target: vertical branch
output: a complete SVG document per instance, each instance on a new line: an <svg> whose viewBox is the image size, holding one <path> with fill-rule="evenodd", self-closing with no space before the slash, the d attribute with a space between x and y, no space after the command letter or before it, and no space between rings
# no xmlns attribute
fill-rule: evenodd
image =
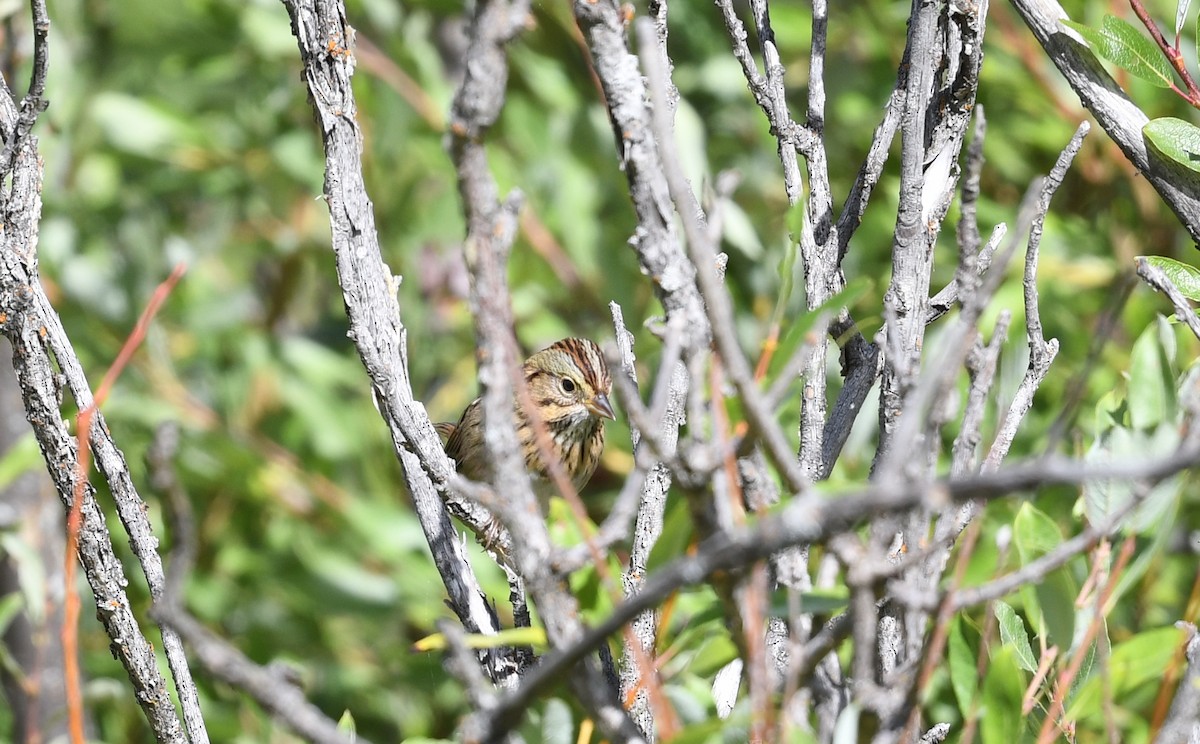
<svg viewBox="0 0 1200 744"><path fill-rule="evenodd" d="M459 188L468 222L466 257L471 277L471 301L476 330L484 430L483 443L492 464L494 483L503 485L505 507L500 514L513 536L513 562L536 604L552 648L568 645L582 635L577 603L552 569L550 537L541 519L516 430L512 407L523 381L516 341L512 334L512 312L504 268L516 232L519 195L513 194L500 203L497 186L489 170L482 138L498 116L503 105L508 66L504 47L525 25L529 10L528 1L485 0L477 5L471 26L464 79L452 103L449 149L458 174ZM585 659L568 679L573 690L609 736L619 741L640 741L641 733L619 705L595 659ZM481 721L471 718L463 725L466 738L495 736L479 729Z"/></svg>
<svg viewBox="0 0 1200 744"><path fill-rule="evenodd" d="M13 345L13 361L26 411L60 497L67 508L79 504L78 554L95 597L99 617L112 642L113 653L126 670L152 730L160 741L185 741L184 733L151 647L132 612L124 589L128 582L113 550L103 515L92 496L91 487L74 471L81 452L62 421L60 384L64 378L80 411L92 405L91 393L79 362L37 275L37 244L41 210L42 166L32 130L45 106L44 93L49 61L48 39L49 19L44 0L32 2L34 38L33 70L28 92L18 107L6 86L0 96L0 133L5 141L0 157L0 171L6 178L0 196L3 212L3 248L0 266L0 326ZM90 436L100 469L108 481L123 522L153 595L162 591L162 566L144 506L130 482L123 457L110 438L101 417L96 416L95 426L84 429L83 437ZM163 636L181 692L191 689L191 678L177 636L165 629ZM204 741L202 722L194 736ZM75 726L74 736L81 738L80 726Z"/></svg>
<svg viewBox="0 0 1200 744"><path fill-rule="evenodd" d="M362 134L356 122L357 110L350 82L355 62L350 48L344 7L340 0L289 0L285 2L304 66L304 74L326 152L325 199L329 209L335 262L349 320L350 335L371 382L373 394L386 424L418 517L448 595L449 605L469 632L494 633L500 629L497 621L479 586L441 500L453 468L423 407L414 399L408 377L406 335L395 294L396 281L382 261L371 202L362 177ZM488 673L503 684L512 684L517 665L498 656L490 657Z"/></svg>
<svg viewBox="0 0 1200 744"><path fill-rule="evenodd" d="M814 0L812 14L812 37L809 66L807 125L814 141L805 151L810 189L799 241L805 272L806 303L810 311L821 305L844 287L837 233L833 223L833 205L824 140L825 114L824 72L828 17L828 4L823 0ZM827 372L828 338L823 336L815 346L805 367L799 431L800 444L798 455L803 470L810 479L817 480L828 476L824 456L827 419ZM848 314L843 310L838 320L848 319Z"/></svg>
<svg viewBox="0 0 1200 744"><path fill-rule="evenodd" d="M28 292L41 292L36 275L19 262L12 246L7 244L0 259L0 312L4 317L3 331L13 345L13 361L25 408L59 496L68 511L76 501L77 483L81 490L78 556L96 601L97 615L112 641L110 648L127 672L145 716L158 741L184 744L187 740L168 693L168 685L159 672L154 651L134 616L124 587L129 583L113 548L104 516L94 498L92 487L78 479L75 467L79 453L74 437L69 434L60 410L61 400L58 378L42 337L48 326ZM17 170L33 165L36 160L25 160L33 151L24 145L17 153Z"/></svg>
<svg viewBox="0 0 1200 744"><path fill-rule="evenodd" d="M652 659L657 640L658 612L648 611L638 615L631 624L631 634L626 634L620 671L620 696L638 726L649 738L656 728L650 698L651 688L647 676L655 671L644 661ZM626 598L636 594L644 583L650 553L662 532L667 493L671 483L671 471L664 462L654 462L643 483L627 567L621 578ZM652 405L657 406L659 394L667 398L661 416L653 421L665 458L674 455L683 418L684 401L688 383L684 369L678 363L679 332L671 328L668 333L659 382L669 385L665 390L656 389ZM617 375L623 375L636 386L637 381L632 344L633 338L625 326L620 307L612 302L611 307L621 361ZM632 424L634 455L639 457L648 444L639 428Z"/></svg>
<svg viewBox="0 0 1200 744"><path fill-rule="evenodd" d="M890 450L897 445L894 437L910 391L917 379L925 325L924 321L932 263L932 236L926 232L923 219L924 161L926 149L926 111L932 92L934 67L939 52L935 42L936 6L929 0L913 0L910 19L908 49L911 56L906 86L901 128L902 140L899 204L892 251L892 279L884 297L884 314L887 319L885 353L879 401L879 443L875 458L876 467L889 461ZM901 647L899 621L901 613L894 608L884 612L878 626L879 634L872 642L877 644L880 669L887 670L896 666ZM898 534L903 541L904 521L900 516L878 520L873 526L873 544L881 547L892 543ZM918 452L923 451L921 443L901 440L901 445ZM896 458L897 462L912 463L910 458Z"/></svg>
<svg viewBox="0 0 1200 744"><path fill-rule="evenodd" d="M700 295L695 283L695 270L684 252L672 216L671 198L652 130L647 91L635 57L626 47L624 18L617 0L574 0L572 8L591 54L591 60L603 91L610 119L618 136L617 149L620 164L625 172L638 225L630 241L643 272L652 281L656 296L664 307L668 323L678 316L684 333L685 357L708 345L709 330Z"/></svg>

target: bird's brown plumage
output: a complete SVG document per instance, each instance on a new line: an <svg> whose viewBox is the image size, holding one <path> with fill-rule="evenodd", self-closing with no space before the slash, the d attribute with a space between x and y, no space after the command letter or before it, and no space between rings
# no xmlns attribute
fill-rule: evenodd
<svg viewBox="0 0 1200 744"><path fill-rule="evenodd" d="M550 436L555 454L563 464L576 490L582 489L594 473L603 450L605 436L602 418L615 418L610 404L611 378L599 347L589 339L566 338L527 358L523 367L525 381L530 397ZM482 408L477 398L468 406L457 424L436 424L439 433L446 437L445 451L456 463L459 473L472 480L491 481L493 464L488 460L483 443ZM516 403L514 410L521 448L536 491L543 502L556 492L537 444L535 429L521 406Z"/></svg>

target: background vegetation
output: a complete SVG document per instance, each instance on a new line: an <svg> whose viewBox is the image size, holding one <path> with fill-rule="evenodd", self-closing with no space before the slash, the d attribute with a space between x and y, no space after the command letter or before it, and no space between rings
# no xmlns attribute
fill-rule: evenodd
<svg viewBox="0 0 1200 744"><path fill-rule="evenodd" d="M276 0L60 0L52 5L50 106L39 131L46 170L40 268L77 350L96 380L110 363L154 287L181 260L190 267L104 410L139 484L147 484L143 457L159 422L178 421L184 434L177 469L195 509L199 560L185 593L191 611L257 661L294 663L310 697L334 718L349 708L361 733L377 741L449 736L466 702L435 654L409 650L448 611L420 529L406 504L399 468L350 343L331 258L326 208L321 202L322 158L285 9ZM631 329L659 311L626 243L635 222L613 151L613 136L567 4L536 4L533 25L513 46L507 105L488 141L492 167L503 188L520 187L528 200L510 270L519 339L531 350L567 334L609 339L607 301L621 302ZM386 261L404 280L399 291L407 325L413 382L435 420L452 419L477 394L461 244L465 229L442 131L456 79L463 7L441 0L349 2L350 21L358 31L356 82L367 169ZM1054 200L1042 246L1040 285L1046 338L1058 338L1062 349L1014 446L1014 458L1040 452L1076 381L1082 381L1080 413L1056 448L1080 455L1114 426L1149 431L1175 414L1131 421L1123 403L1139 335L1158 345L1164 302L1141 284L1130 289L1134 255L1153 253L1195 263L1194 246L1154 193L1100 131L1095 131ZM671 7L674 78L682 94L677 126L695 184L729 168L742 174L724 235L744 349L759 347L780 289L787 207L773 139L746 88L710 2L678 0ZM991 9L979 99L989 120L980 204L981 224L1011 221L1030 178L1047 170L1085 113L1011 8L998 1ZM836 203L844 198L894 81L908 4L890 2L833 3L829 26L827 146ZM1153 555L1108 619L1111 645L1195 615L1195 554L1148 529L1138 543ZM87 608L82 625L88 704L98 741L145 741L149 732ZM858 308L878 308L887 280L898 167L890 163L846 261L847 274L874 280ZM665 671L670 689L704 716L707 670L701 640L678 636L688 624L719 634L717 617L695 617L712 599L685 595L664 642L685 651ZM198 674L213 741L290 741L281 728L241 694ZM796 110L803 106L810 24L805 5L778 3L773 18ZM1120 727L1132 741L1143 740L1166 660L1123 690ZM597 517L630 464L628 428L616 422L601 471L587 491ZM996 532L1014 524L1022 502L1012 499L989 506L972 578L982 580L996 571ZM862 482L871 463L874 416L863 416L830 482ZM1078 532L1077 490L1042 491L1028 501L1063 534ZM1013 332L1001 358L999 397L1007 401L1024 371L1024 337ZM1195 356L1196 340L1164 325L1166 375L1183 374ZM1122 78L1149 115L1191 116L1173 97ZM1164 520L1157 529L1174 540L1200 526L1196 499L1184 489L1172 531ZM929 695L928 710L954 721L961 701L944 672ZM9 2L9 43L18 42L18 70L27 63L26 8ZM1129 16L1122 3L1067 3L1072 18L1097 24L1103 11ZM985 615L980 609L956 621L972 658ZM1019 267L994 303L1021 316ZM941 283L953 276L953 244L939 258ZM6 705L0 705L0 740L14 738ZM1116 314L1108 343L1097 345L1104 314ZM6 467L42 467L27 447L24 461L8 457ZM496 597L507 593L501 576L484 575ZM881 322L858 309L856 319L871 333ZM1149 6L1162 19L1175 11L1163 1ZM653 362L657 343L638 350ZM780 416L796 419L795 400Z"/></svg>

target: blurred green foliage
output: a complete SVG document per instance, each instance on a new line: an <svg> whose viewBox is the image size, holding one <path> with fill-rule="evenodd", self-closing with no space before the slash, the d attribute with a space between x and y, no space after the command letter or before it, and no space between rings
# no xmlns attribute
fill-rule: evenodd
<svg viewBox="0 0 1200 744"><path fill-rule="evenodd" d="M449 611L346 329L321 195L322 156L284 6L275 0L61 0L52 5L50 107L38 129L46 169L40 269L87 370L98 381L157 283L181 260L190 267L106 407L107 418L151 506L154 525L165 523L141 462L157 422L176 419L185 430L178 471L196 509L200 560L187 588L187 604L204 622L262 664L280 659L298 667L308 695L336 720L348 709L358 733L377 741L450 734L466 703L435 654L409 651ZM509 268L519 338L530 350L567 334L611 338L607 302L621 302L649 376L658 346L640 325L658 309L627 242L635 225L607 118L567 3L535 4L532 27L512 46L507 106L487 142L500 186L525 193L524 227ZM348 11L359 36L356 84L366 167L386 261L398 275L414 385L435 420L453 419L476 392L462 258L463 221L441 131L456 81L463 8L443 0L357 0ZM1080 417L1059 449L1078 455L1120 426L1140 433L1174 421L1173 397L1151 411L1120 400L1141 382L1134 341L1165 306L1140 286L1124 307L1115 306L1139 253L1195 261L1185 233L1103 133L1095 128L1054 202L1043 239L1040 289L1045 332L1063 347L1009 459L1038 453L1075 380L1082 380ZM678 116L682 150L699 187L727 168L743 176L727 220L728 273L744 347L756 355L780 292L787 209L773 138L748 93L710 2L673 2L670 51L682 100ZM989 121L980 213L983 231L1013 217L1030 179L1047 170L1085 113L1007 4L993 3L979 97ZM904 39L907 3L832 3L829 24L826 137L836 202L845 198L892 87ZM675 654L664 669L669 695L700 741L713 714L706 681L729 650L713 591L700 587L678 597L662 646ZM974 706L1018 705L1030 675L1016 651L997 652L983 681L955 676L973 668L985 615L981 609L956 619L947 667L924 694L928 712L954 721ZM1114 611L1107 629L1116 659L1123 646L1182 617L1193 565L1163 543ZM989 507L968 578L976 583L1039 552L998 550L996 534L1030 519L1045 527L1050 542L1079 530L1078 492L1059 488ZM865 328L876 328L888 273L898 174L890 162L845 262L846 274L870 280L853 309ZM99 628L84 611L89 704L104 742L148 741L149 734ZM290 741L280 726L237 692L198 673L210 734L221 742ZM780 3L772 10L795 113L805 108L810 18L804 5ZM1018 266L995 303L1016 314L997 384L1005 407L1025 368ZM629 465L628 429L618 422L602 470L589 488L598 516ZM831 482L861 483L869 469L875 416L867 412ZM1037 635L1070 634L1075 615L1047 619L1044 597L1024 592L1008 599ZM565 742L575 710L553 701L532 714L525 729ZM1124 78L1151 115L1190 116L1173 98ZM1196 341L1167 328L1174 341L1169 380L1189 368ZM589 614L608 607L607 593L588 573L575 579ZM952 277L954 250L949 232L939 248L935 285ZM982 739L1012 741L1020 719L996 718ZM1111 340L1090 357L1104 312L1118 312ZM1194 496L1175 508L1180 526L1198 526ZM1084 22L1102 10L1078 0L1067 10ZM481 569L493 597L507 596L501 576ZM1087 576L1083 558L1062 571L1072 586ZM144 612L147 592L136 577L129 587ZM799 290L788 300L785 319L804 306ZM794 421L795 399L780 414Z"/></svg>

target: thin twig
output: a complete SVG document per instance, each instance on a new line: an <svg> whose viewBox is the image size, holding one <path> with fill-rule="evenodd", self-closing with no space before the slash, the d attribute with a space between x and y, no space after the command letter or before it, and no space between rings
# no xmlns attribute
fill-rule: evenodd
<svg viewBox="0 0 1200 744"><path fill-rule="evenodd" d="M1023 280L1024 299L1027 335L1030 349L1030 356L1027 371L1000 426L984 464L984 469L995 469L1007 454L1021 422L1032 405L1034 396L1057 354L1059 347L1057 339L1045 340L1041 324L1037 283L1037 270L1041 236L1050 201L1063 179L1090 128L1088 122L1082 122L1046 179L1039 200L1037 215L1030 229Z"/></svg>
<svg viewBox="0 0 1200 744"><path fill-rule="evenodd" d="M343 5L337 0L286 0L293 33L297 41L326 156L325 201L330 211L335 262L349 320L351 338L372 384L372 392L391 435L394 450L401 463L406 484L440 576L447 589L450 606L470 633L495 633L500 626L477 581L442 502L453 468L423 407L414 399L407 371L406 333L395 296L396 281L381 259L373 211L362 174L362 134L356 122L357 108L351 85L355 57L346 46L350 38ZM502 684L511 683L516 664L494 656L488 674Z"/></svg>

